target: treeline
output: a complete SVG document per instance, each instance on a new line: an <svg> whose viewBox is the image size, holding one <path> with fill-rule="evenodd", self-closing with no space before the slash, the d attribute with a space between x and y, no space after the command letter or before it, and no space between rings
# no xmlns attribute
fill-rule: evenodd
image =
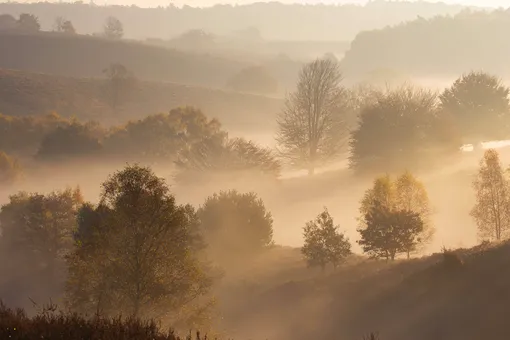
<svg viewBox="0 0 510 340"><path fill-rule="evenodd" d="M0 115L0 130L4 131L0 136L0 149L4 152L2 157L4 166L0 168L0 174L22 173L22 167L16 159L63 164L67 162L82 159L97 161L115 160L151 164L158 163L175 164L178 170L176 180L197 179L202 175L235 171L259 172L274 178L279 177L281 165L271 150L260 146L253 142L242 138L229 138L217 120L208 118L199 110L189 107L173 109L169 113L152 115L138 121L130 121L125 125L107 128L95 122L82 123L75 119L67 119L54 114L39 116L13 117ZM19 178L13 175L4 175L8 178Z"/></svg>
<svg viewBox="0 0 510 340"><path fill-rule="evenodd" d="M359 173L386 171L390 173L397 173L409 169L414 171L432 169L448 158L453 159L457 156L463 143L477 144L485 140L507 139L510 134L510 114L509 89L495 76L481 72L472 72L463 75L440 94L422 88L406 85L395 89L381 90L376 88L364 87L348 90L342 83L342 75L339 64L331 59L318 59L304 66L300 74L296 91L288 95L285 105L277 119L278 127L277 138L278 152L285 164L302 169L307 169L312 175L315 168L344 158L347 144L350 168ZM357 113L357 125L351 126L347 123L349 114L354 109Z"/></svg>
<svg viewBox="0 0 510 340"><path fill-rule="evenodd" d="M463 10L460 14L452 16L438 16L430 19L420 16L415 20L378 30L368 31L359 33L353 41L342 62L342 67L353 76L364 76L369 72L380 69L391 69L411 75L423 76L446 75L454 75L466 70L481 69L506 76L510 74L510 68L507 61L510 56L510 48L502 33L510 30L510 10L497 10L488 12Z"/></svg>
<svg viewBox="0 0 510 340"><path fill-rule="evenodd" d="M455 14L464 7L454 5L423 3L382 2L370 3L365 6L346 5L334 6L289 5L278 3L260 3L240 6L218 5L212 7L196 8L185 6L181 9L173 6L154 8L139 8L135 6L100 6L90 5L83 2L67 3L36 3L30 4L9 2L0 5L0 12L12 14L27 12L39 16L44 30L49 30L57 15L65 17L72 21L78 31L87 34L95 33L108 16L114 16L124 23L127 37L136 39L157 38L168 39L169 36L175 36L191 29L201 28L216 34L231 34L237 31L251 27L257 27L265 38L281 40L351 40L359 31L378 28L412 19L419 15L426 17L442 14ZM300 23L304 15L310 25L305 29ZM391 18L380 14L392 12Z"/></svg>

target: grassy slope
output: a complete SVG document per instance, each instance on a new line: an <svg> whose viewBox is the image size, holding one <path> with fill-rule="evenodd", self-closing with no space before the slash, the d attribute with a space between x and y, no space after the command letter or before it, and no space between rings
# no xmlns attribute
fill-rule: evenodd
<svg viewBox="0 0 510 340"><path fill-rule="evenodd" d="M442 265L442 255L438 254L420 259L390 263L369 260L358 257L352 259L341 269L324 273L305 268L297 249L277 248L271 259L266 261L266 270L261 266L256 269L246 268L244 286L227 286L225 297L229 301L223 305L226 323L224 327L234 329L238 336L303 339L317 338L356 339L370 331L379 331L382 339L400 340L409 339L418 340L445 339L452 340L509 338L510 334L505 322L507 315L505 311L510 304L508 267L510 263L510 244L506 243L488 248L479 247L457 252L465 263L458 271Z"/></svg>
<svg viewBox="0 0 510 340"><path fill-rule="evenodd" d="M218 118L228 129L245 131L260 129L265 130L273 124L275 115L280 109L283 100L259 96L169 83L145 81L139 81L135 90L130 95L115 114L108 104L109 97L105 95L107 83L105 79L93 78L76 78L8 70L0 70L0 113L14 115L40 114L55 111L62 115L69 116L74 115L81 119L92 119L107 123L122 123L129 119L140 118L149 114L167 111L175 107L185 105L192 105L200 108L209 116Z"/></svg>
<svg viewBox="0 0 510 340"><path fill-rule="evenodd" d="M42 32L38 34L22 34L2 32L0 36L0 45L2 49L0 56L0 68L14 69L70 76L83 77L100 76L105 68L112 63L120 62L127 67L140 79L164 81L211 87L223 87L230 77L246 65L235 61L203 54L203 55L182 52L158 47L133 41L114 41L96 37L79 35L69 36Z"/></svg>

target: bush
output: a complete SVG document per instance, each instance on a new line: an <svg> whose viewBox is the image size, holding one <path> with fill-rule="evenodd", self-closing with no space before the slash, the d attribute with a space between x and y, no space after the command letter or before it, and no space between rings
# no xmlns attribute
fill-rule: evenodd
<svg viewBox="0 0 510 340"><path fill-rule="evenodd" d="M459 255L453 251L445 248L443 248L443 253L442 264L444 268L445 269L449 271L452 270L456 270L463 267L463 262Z"/></svg>
<svg viewBox="0 0 510 340"><path fill-rule="evenodd" d="M24 310L20 309L14 310L7 307L0 300L0 339L20 340L41 339L61 339L72 340L77 339L102 340L181 340L172 330L165 332L161 331L154 321L143 321L133 318L107 318L99 316L87 318L78 314L66 314L62 312L57 312L56 306L52 305L45 306L35 317L28 317ZM201 334L197 333L198 340ZM186 338L191 340L191 335Z"/></svg>

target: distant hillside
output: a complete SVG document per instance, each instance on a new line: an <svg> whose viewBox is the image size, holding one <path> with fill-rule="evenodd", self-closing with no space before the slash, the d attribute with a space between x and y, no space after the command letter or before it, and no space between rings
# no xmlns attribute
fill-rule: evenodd
<svg viewBox="0 0 510 340"><path fill-rule="evenodd" d="M0 56L0 68L21 70L79 77L93 77L102 75L102 71L112 63L122 63L140 79L163 81L168 81L186 84L196 84L209 87L223 87L228 79L246 65L230 60L204 55L186 53L129 41L114 41L88 36L71 36L43 33L30 35L10 33L0 33L0 45L2 49Z"/></svg>
<svg viewBox="0 0 510 340"><path fill-rule="evenodd" d="M227 129L250 131L259 129L266 130L272 125L276 114L280 109L283 100L260 96L167 83L144 81L139 81L127 99L121 103L118 112L114 113L109 104L109 100L106 89L108 80L99 78L75 78L7 70L0 70L0 112L9 115L20 115L39 114L55 111L64 116L76 116L83 120L92 119L111 124L123 123L128 119L133 119L160 112L166 112L178 106L191 105L201 108L206 115L218 118Z"/></svg>
<svg viewBox="0 0 510 340"><path fill-rule="evenodd" d="M362 76L375 70L388 69L416 76L458 75L462 73L481 69L503 76L510 76L510 46L506 32L510 31L510 10L499 10L491 12L474 12L466 11L454 16L444 16L428 19L421 17L413 21L384 29L364 32L360 33L353 41L342 62L342 67L349 76Z"/></svg>
<svg viewBox="0 0 510 340"><path fill-rule="evenodd" d="M170 5L164 8L139 8L135 6L107 6L89 5L87 1L73 3L51 3L43 2L31 4L10 2L0 4L0 12L16 15L25 12L33 14L40 18L43 30L51 30L56 16L63 16L72 21L78 32L82 34L89 34L100 32L106 18L111 15L118 17L124 23L126 37L136 39L156 38L167 39L191 29L200 28L215 34L231 34L235 31L249 27L259 28L263 38L273 40L333 40L337 41L350 40L360 31L380 28L416 18L417 15L427 18L442 14L456 14L464 7L457 5L449 5L442 3L390 1L371 1L366 6L352 5L285 5L277 2L259 3L235 6L227 5L217 5L212 7L196 8L185 6L181 9ZM189 1L189 5L195 5L195 1ZM103 4L105 0L97 2Z"/></svg>

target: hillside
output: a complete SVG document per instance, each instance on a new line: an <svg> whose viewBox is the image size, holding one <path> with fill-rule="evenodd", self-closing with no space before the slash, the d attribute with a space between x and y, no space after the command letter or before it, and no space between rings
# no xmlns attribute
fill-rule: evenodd
<svg viewBox="0 0 510 340"><path fill-rule="evenodd" d="M364 6L348 5L323 5L317 6L296 4L292 5L275 2L232 6L228 5L205 6L201 8L192 6L202 6L195 1L190 2L181 9L171 4L167 7L153 8L140 8L136 6L106 6L91 4L84 1L72 3L56 3L42 2L30 4L18 2L8 2L0 4L0 12L16 15L25 12L34 14L40 18L43 30L51 30L56 16L61 15L72 21L79 34L89 34L100 32L106 18L110 15L117 17L124 23L126 37L133 39L160 38L167 39L191 29L201 28L215 34L231 34L236 31L252 27L258 28L265 39L278 40L350 40L360 31L379 28L416 18L417 14L427 18L442 14L455 14L464 7L457 5L449 5L442 3L416 2L374 1ZM306 17L306 25L302 23Z"/></svg>
<svg viewBox="0 0 510 340"><path fill-rule="evenodd" d="M4 32L0 34L0 43L2 50L0 57L0 68L20 70L78 77L94 77L102 75L102 71L112 63L122 63L140 79L223 88L230 77L247 65L227 59L205 55L181 52L132 41L115 41L89 36L68 36L49 33L29 34L22 34Z"/></svg>
<svg viewBox="0 0 510 340"><path fill-rule="evenodd" d="M510 10L497 10L492 12L472 11L464 11L454 16L440 16L430 19L420 16L415 20L377 30L362 32L356 36L342 61L342 67L348 76L363 76L370 72L377 70L391 70L414 76L455 76L462 73L480 69L503 76L510 76L510 69L507 61L510 57L510 46L507 42L505 35L500 33L510 30Z"/></svg>
<svg viewBox="0 0 510 340"><path fill-rule="evenodd" d="M230 130L254 131L259 130L267 130L273 123L275 114L280 110L282 100L260 96L167 83L146 81L138 81L133 90L115 113L110 106L106 89L108 84L106 79L96 78L76 78L8 70L0 70L0 113L17 116L22 115L40 114L55 111L64 116L75 116L82 120L95 120L108 124L115 124L124 123L129 119L137 119L152 113L166 112L175 107L189 105L201 108L208 116L217 118Z"/></svg>
<svg viewBox="0 0 510 340"><path fill-rule="evenodd" d="M231 301L223 305L226 323L225 327L238 330L231 336L259 338L310 339L357 339L371 331L379 331L382 340L419 340L442 339L455 340L502 339L510 337L510 331L506 325L506 308L510 304L508 267L510 263L510 243L487 247L481 246L456 252L464 264L460 267L445 261L441 253L425 258L389 263L356 257L335 272L331 269L325 273L311 269L306 269L297 249L276 248L270 259L257 268L245 268L243 284L231 285L226 288L231 297Z"/></svg>

